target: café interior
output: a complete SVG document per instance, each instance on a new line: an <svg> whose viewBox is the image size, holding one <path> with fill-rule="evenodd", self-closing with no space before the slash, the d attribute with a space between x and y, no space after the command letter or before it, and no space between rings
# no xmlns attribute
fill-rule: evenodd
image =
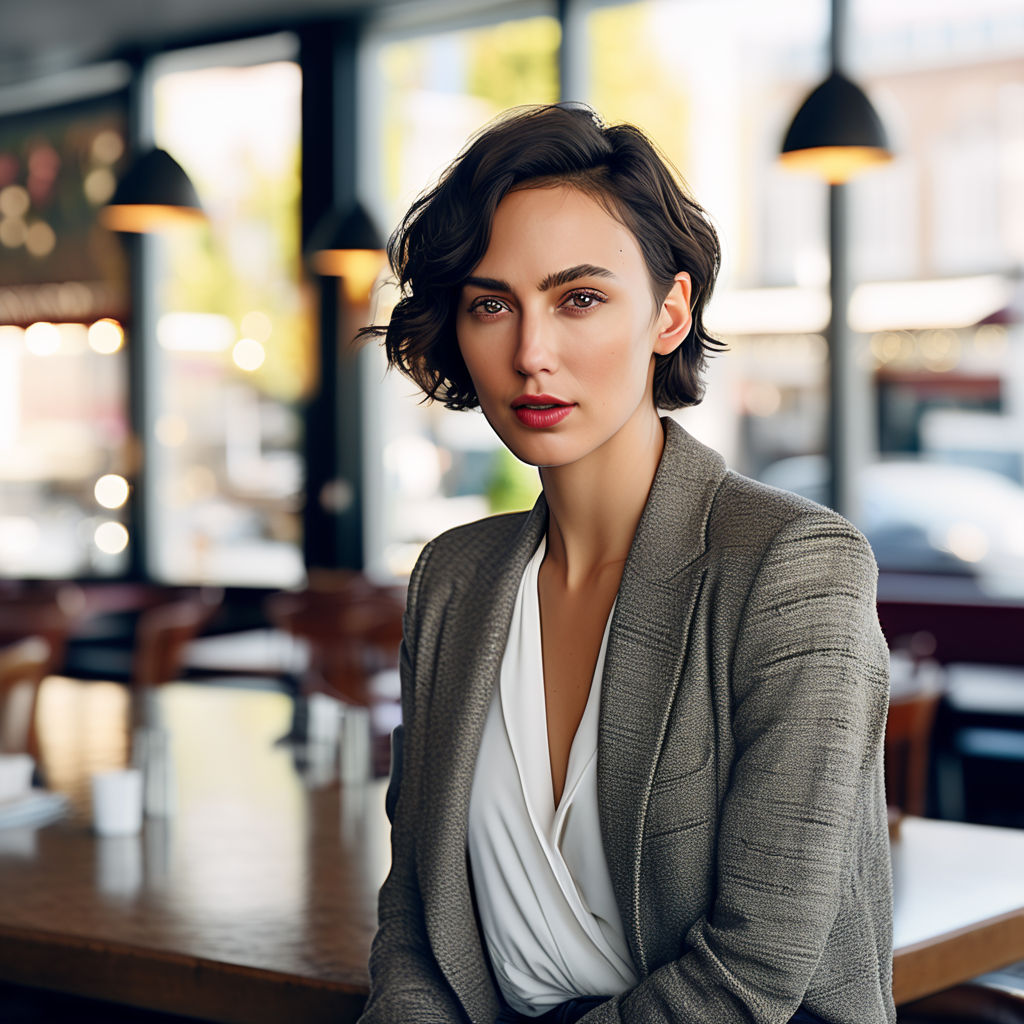
<svg viewBox="0 0 1024 1024"><path fill-rule="evenodd" d="M383 250L401 215L484 123L515 105L574 100L647 129L711 215L724 243L723 266L706 322L728 348L710 361L705 401L671 415L740 472L836 508L865 532L879 565L878 614L892 660L885 766L894 897L893 989L899 1022L1024 1022L1024 8L1014 0L777 0L176 0L153 6L115 0L0 0L0 1020L11 1021L356 1021L368 993L367 957L391 850L384 805L392 731L400 721L398 658L407 578L423 545L449 526L534 504L538 475L503 449L481 415L422 402L376 346L351 344L360 326L385 322L398 297Z"/></svg>

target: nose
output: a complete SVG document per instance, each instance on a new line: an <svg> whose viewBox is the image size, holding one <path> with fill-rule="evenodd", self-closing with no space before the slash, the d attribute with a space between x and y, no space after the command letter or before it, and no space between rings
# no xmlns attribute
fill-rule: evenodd
<svg viewBox="0 0 1024 1024"><path fill-rule="evenodd" d="M543 316L524 311L521 317L514 361L515 370L525 378L544 372L551 372L557 367L557 355L552 326L546 323Z"/></svg>

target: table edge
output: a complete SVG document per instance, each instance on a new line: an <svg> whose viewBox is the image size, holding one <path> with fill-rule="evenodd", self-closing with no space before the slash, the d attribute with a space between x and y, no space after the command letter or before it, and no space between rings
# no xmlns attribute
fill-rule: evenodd
<svg viewBox="0 0 1024 1024"><path fill-rule="evenodd" d="M893 997L897 1006L929 995L1024 958L1024 906L893 950ZM994 948L1001 952L993 956Z"/></svg>
<svg viewBox="0 0 1024 1024"><path fill-rule="evenodd" d="M274 1024L284 1019L299 1019L312 1024L355 1021L361 1013L368 992L360 986L226 962L176 952L16 926L0 925L0 980L28 986L228 1024Z"/></svg>

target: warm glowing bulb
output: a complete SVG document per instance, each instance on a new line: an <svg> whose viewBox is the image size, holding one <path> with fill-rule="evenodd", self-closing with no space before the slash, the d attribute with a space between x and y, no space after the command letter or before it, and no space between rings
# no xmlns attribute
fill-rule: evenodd
<svg viewBox="0 0 1024 1024"><path fill-rule="evenodd" d="M249 372L255 371L264 363L266 355L263 345L251 338L242 338L235 345L232 352L233 360L239 368Z"/></svg>
<svg viewBox="0 0 1024 1024"><path fill-rule="evenodd" d="M22 218L31 206L31 199L27 190L22 185L12 184L0 190L0 215L11 218Z"/></svg>
<svg viewBox="0 0 1024 1024"><path fill-rule="evenodd" d="M36 322L26 328L24 336L26 346L33 355L40 356L48 356L59 352L61 341L60 332L54 324L47 322Z"/></svg>
<svg viewBox="0 0 1024 1024"><path fill-rule="evenodd" d="M91 150L94 158L104 164L112 164L120 158L124 150L124 141L120 134L115 131L109 129L100 132L93 140Z"/></svg>
<svg viewBox="0 0 1024 1024"><path fill-rule="evenodd" d="M112 171L107 167L96 167L85 176L83 183L83 190L88 200L94 205L100 205L107 202L112 196L116 190L117 181Z"/></svg>
<svg viewBox="0 0 1024 1024"><path fill-rule="evenodd" d="M124 330L116 320L105 318L93 323L88 330L88 343L93 350L100 354L112 354L120 349L124 341Z"/></svg>
<svg viewBox="0 0 1024 1024"><path fill-rule="evenodd" d="M112 521L105 521L96 528L94 535L94 542L97 548L105 554L114 555L121 553L126 549L129 541L129 533L123 524Z"/></svg>
<svg viewBox="0 0 1024 1024"><path fill-rule="evenodd" d="M802 173L814 174L830 184L841 184L862 173L892 160L892 153L879 148L868 146L824 146L783 152L779 159L787 169Z"/></svg>
<svg viewBox="0 0 1024 1024"><path fill-rule="evenodd" d="M334 276L343 278L344 293L349 302L358 305L364 304L369 301L374 284L383 267L385 254L378 250L322 250L312 257L313 268L322 276Z"/></svg>
<svg viewBox="0 0 1024 1024"><path fill-rule="evenodd" d="M56 234L50 225L42 221L38 221L29 227L25 238L25 246L31 255L40 258L47 256L52 252L56 245Z"/></svg>
<svg viewBox="0 0 1024 1024"><path fill-rule="evenodd" d="M151 205L109 205L102 208L99 215L100 222L109 229L117 232L140 233L159 232L184 227L200 225L205 221L205 214L197 208L149 204Z"/></svg>
<svg viewBox="0 0 1024 1024"><path fill-rule="evenodd" d="M102 506L109 509L115 509L124 505L129 495L129 484L125 478L116 474L106 474L97 480L94 487L94 495L97 502Z"/></svg>
<svg viewBox="0 0 1024 1024"><path fill-rule="evenodd" d="M0 221L0 244L8 248L17 248L25 243L28 231L25 221L19 218L6 218Z"/></svg>

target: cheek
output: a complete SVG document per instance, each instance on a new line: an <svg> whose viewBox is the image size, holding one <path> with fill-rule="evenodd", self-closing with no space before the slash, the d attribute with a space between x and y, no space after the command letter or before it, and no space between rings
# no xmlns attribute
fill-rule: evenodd
<svg viewBox="0 0 1024 1024"><path fill-rule="evenodd" d="M479 345L474 344L474 340L471 332L457 324L456 329L456 346L471 377L475 377L477 364L479 363Z"/></svg>
<svg viewBox="0 0 1024 1024"><path fill-rule="evenodd" d="M641 388L645 386L648 368L652 362L653 344L650 335L650 325L646 323L640 324L625 319L606 332L600 343L590 345L580 352L581 357L577 363L577 377L595 386L604 386L617 391L625 389L631 384Z"/></svg>
<svg viewBox="0 0 1024 1024"><path fill-rule="evenodd" d="M484 403L487 399L487 393L495 377L496 360L492 357L488 357L486 351L480 346L468 341L459 343L459 350L469 375L473 383L479 399Z"/></svg>

